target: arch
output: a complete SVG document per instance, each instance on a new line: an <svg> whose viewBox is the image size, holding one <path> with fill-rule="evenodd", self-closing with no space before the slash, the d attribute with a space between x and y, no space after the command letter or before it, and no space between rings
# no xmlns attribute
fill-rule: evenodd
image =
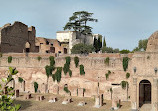
<svg viewBox="0 0 158 111"><path fill-rule="evenodd" d="M67 54L67 48L64 48L64 54Z"/></svg>
<svg viewBox="0 0 158 111"><path fill-rule="evenodd" d="M151 86L152 88L151 83L149 80L143 79L145 80L141 80L139 84L139 107L140 107L144 104L151 104Z"/></svg>
<svg viewBox="0 0 158 111"><path fill-rule="evenodd" d="M28 42L26 42L25 47L25 52L30 52L30 43Z"/></svg>

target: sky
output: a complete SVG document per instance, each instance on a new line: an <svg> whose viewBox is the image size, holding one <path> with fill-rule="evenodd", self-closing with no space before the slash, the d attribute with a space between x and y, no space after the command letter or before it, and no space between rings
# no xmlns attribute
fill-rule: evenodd
<svg viewBox="0 0 158 111"><path fill-rule="evenodd" d="M137 46L140 39L145 39L149 38L151 34L158 30L158 0L0 0L0 27L7 23L14 23L14 21L19 21L29 26L36 26L36 37L42 37L56 39L56 31L62 31L64 26L68 21L69 17L72 16L73 12L80 11L86 11L94 13L93 18L99 19L97 23L89 23L89 25L93 27L93 33L100 34L104 36L108 47L119 48L120 50L125 49L133 50Z"/></svg>

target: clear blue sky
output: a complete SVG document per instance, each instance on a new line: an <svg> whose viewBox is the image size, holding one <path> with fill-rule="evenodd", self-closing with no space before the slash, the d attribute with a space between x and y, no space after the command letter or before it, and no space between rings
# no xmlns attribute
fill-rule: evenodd
<svg viewBox="0 0 158 111"><path fill-rule="evenodd" d="M73 12L77 11L81 11L83 10L94 13L93 17L98 19L98 23L93 23L89 24L93 27L93 33L97 33L101 34L106 37L107 46L115 48L126 49L132 50L135 46L136 47L139 40L147 38L154 32L158 29L158 0L0 0L0 27L7 23L12 23L15 21L20 21L24 23L29 26L34 25L36 28L37 37L56 38L56 31L61 31L66 23Z"/></svg>

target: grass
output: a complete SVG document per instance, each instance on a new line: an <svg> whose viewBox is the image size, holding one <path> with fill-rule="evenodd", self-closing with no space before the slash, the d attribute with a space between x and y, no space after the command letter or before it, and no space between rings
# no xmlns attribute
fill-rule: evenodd
<svg viewBox="0 0 158 111"><path fill-rule="evenodd" d="M62 102L64 98L64 96L56 95L58 99L59 100L55 103L50 103L48 102L49 96L54 95L52 94L44 94L45 98L43 101L35 101L35 96L38 94L32 94L32 98L28 100L23 100L22 94L19 98L18 97L15 101L16 104L21 104L21 108L20 111L109 111L111 107L111 101L104 100L104 105L98 109L93 107L95 103L93 98L86 98L72 97L73 102L66 105L63 105ZM122 102L121 105L122 105L121 109L117 110L118 111L129 111L130 109L130 102ZM85 101L87 103L86 106L80 107L82 106L77 106L77 104L81 101Z"/></svg>

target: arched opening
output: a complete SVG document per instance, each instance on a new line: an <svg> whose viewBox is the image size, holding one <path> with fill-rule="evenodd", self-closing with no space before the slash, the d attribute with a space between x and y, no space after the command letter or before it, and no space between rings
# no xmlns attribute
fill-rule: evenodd
<svg viewBox="0 0 158 111"><path fill-rule="evenodd" d="M146 80L142 80L139 84L139 107L140 107L144 104L151 104L151 85L150 81Z"/></svg>
<svg viewBox="0 0 158 111"><path fill-rule="evenodd" d="M28 42L26 42L25 47L25 51L26 53L30 52L30 43Z"/></svg>

